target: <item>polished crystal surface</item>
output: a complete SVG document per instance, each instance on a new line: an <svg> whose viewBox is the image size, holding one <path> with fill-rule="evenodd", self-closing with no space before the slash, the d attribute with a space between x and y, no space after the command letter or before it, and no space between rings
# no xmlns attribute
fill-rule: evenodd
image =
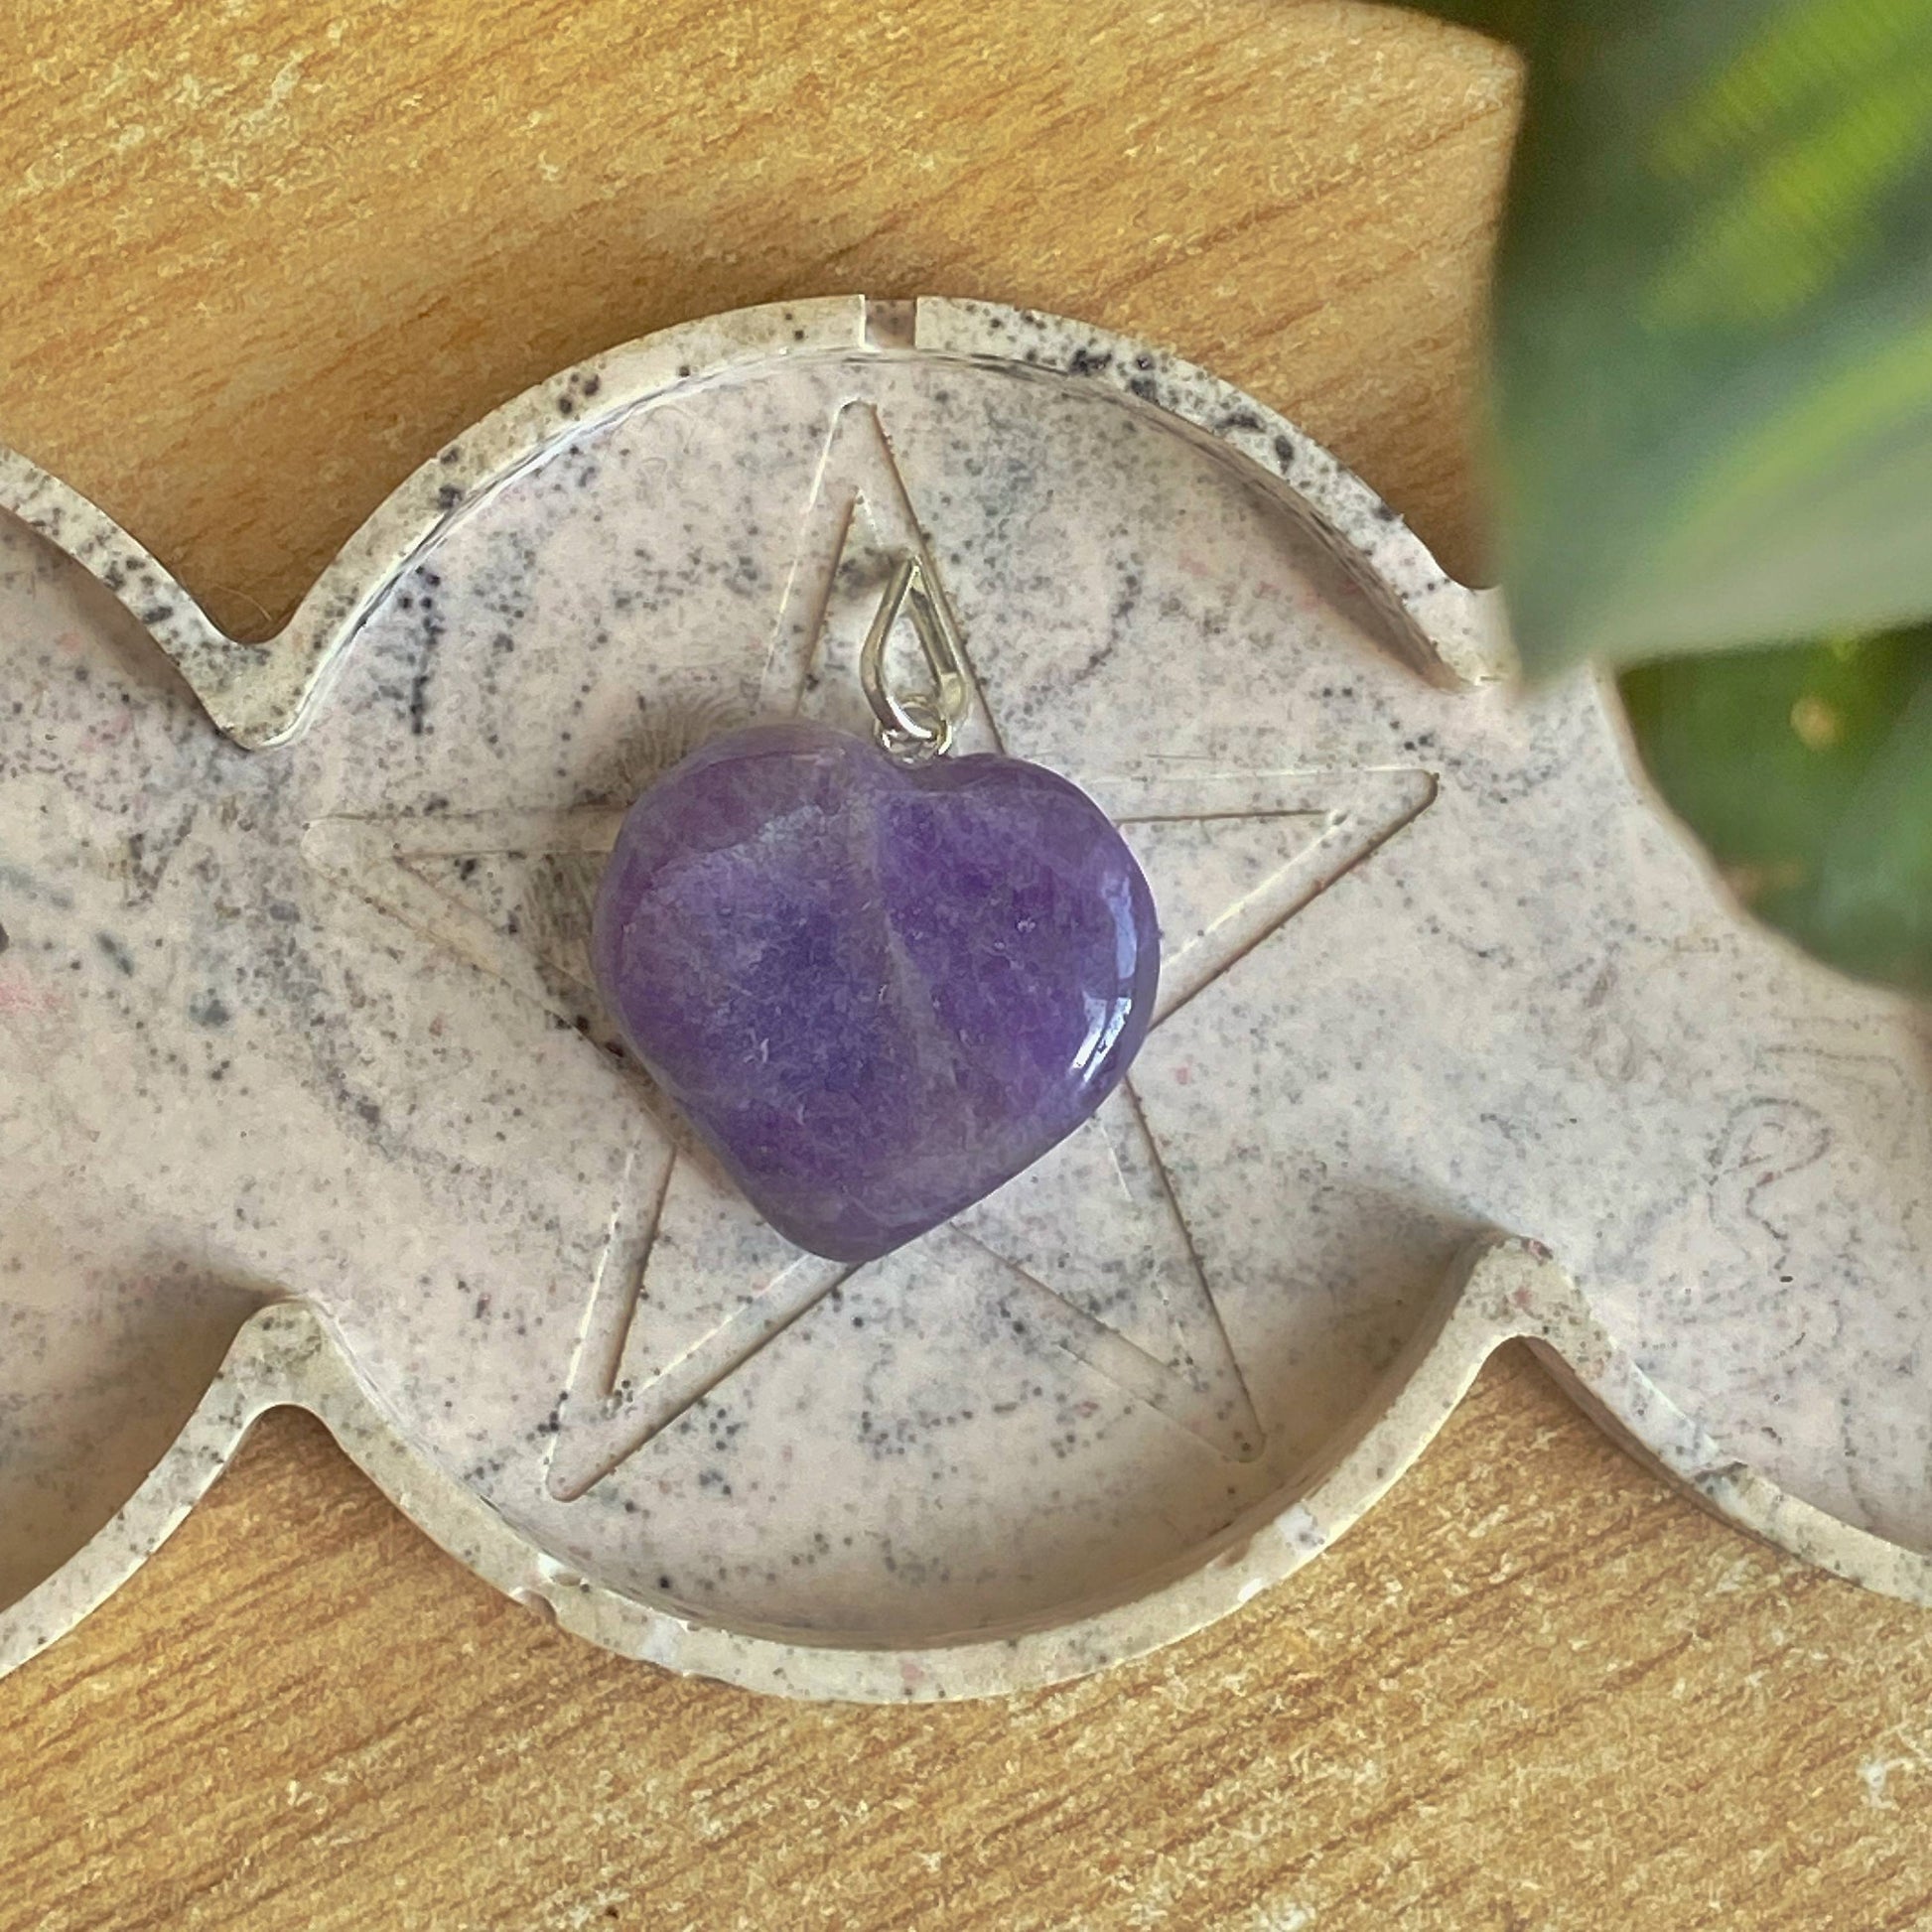
<svg viewBox="0 0 1932 1932"><path fill-rule="evenodd" d="M1021 1172L1085 1120L1121 1080L1147 1033L1160 970L1153 896L1120 834L1085 793L1040 765L982 755L905 767L850 734L801 721L745 729L708 745L659 781L628 813L599 893L594 953L601 989L630 1045L768 1220L796 1244L839 1260L862 1261L886 1253L949 1218Z"/></svg>

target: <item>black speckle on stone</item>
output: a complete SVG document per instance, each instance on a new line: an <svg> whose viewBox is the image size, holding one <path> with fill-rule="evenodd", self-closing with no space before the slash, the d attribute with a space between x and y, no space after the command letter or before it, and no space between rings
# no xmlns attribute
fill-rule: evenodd
<svg viewBox="0 0 1932 1932"><path fill-rule="evenodd" d="M1067 364L1068 372L1076 376L1093 375L1104 371L1111 366L1113 358L1110 351L1089 349L1082 347L1074 350Z"/></svg>
<svg viewBox="0 0 1932 1932"><path fill-rule="evenodd" d="M269 917L279 923L290 924L298 922L301 916L300 907L292 901L285 899L273 899L268 902L266 909Z"/></svg>
<svg viewBox="0 0 1932 1932"><path fill-rule="evenodd" d="M657 1587L659 1590L668 1592L673 1587L671 1576L661 1573L657 1579Z"/></svg>
<svg viewBox="0 0 1932 1932"><path fill-rule="evenodd" d="M173 615L172 607L164 603L157 603L146 608L139 613L140 620L143 624L151 626L167 621Z"/></svg>
<svg viewBox="0 0 1932 1932"><path fill-rule="evenodd" d="M1278 464L1284 472L1293 467L1297 453L1293 440L1285 434L1276 434L1273 443L1273 453Z"/></svg>
<svg viewBox="0 0 1932 1932"><path fill-rule="evenodd" d="M453 509L462 501L463 492L460 486L454 483L445 483L439 490L437 499L439 508L446 511Z"/></svg>
<svg viewBox="0 0 1932 1932"><path fill-rule="evenodd" d="M462 454L461 444L453 444L441 451L439 461L446 466L452 466L460 462Z"/></svg>
<svg viewBox="0 0 1932 1932"><path fill-rule="evenodd" d="M124 943L110 933L100 932L95 935L95 942L100 951L123 976L132 977L135 969L133 957Z"/></svg>
<svg viewBox="0 0 1932 1932"><path fill-rule="evenodd" d="M581 385L583 395L587 398L594 398L602 391L602 376L593 371L585 376Z"/></svg>
<svg viewBox="0 0 1932 1932"><path fill-rule="evenodd" d="M189 1002L188 1011L191 1020L203 1027L216 1030L227 1027L232 1021L232 1012L218 994L209 991Z"/></svg>
<svg viewBox="0 0 1932 1932"><path fill-rule="evenodd" d="M375 1127L381 1125L382 1111L379 1103L367 1098L359 1098L354 1103L354 1111L368 1126Z"/></svg>
<svg viewBox="0 0 1932 1932"><path fill-rule="evenodd" d="M441 639L442 624L432 616L427 617L422 657L409 687L408 716L412 736L422 738L432 734L429 719L430 689L434 672L436 648ZM426 598L424 611L429 612L430 606Z"/></svg>
<svg viewBox="0 0 1932 1932"><path fill-rule="evenodd" d="M1378 501L1375 507L1375 515L1382 521L1389 523L1400 521L1400 513L1391 505L1384 501Z"/></svg>
<svg viewBox="0 0 1932 1932"><path fill-rule="evenodd" d="M566 417L575 417L577 406L574 397L567 393L559 395L556 399L556 406L558 413Z"/></svg>
<svg viewBox="0 0 1932 1932"><path fill-rule="evenodd" d="M1242 409L1231 412L1222 418L1218 428L1224 433L1260 433L1265 425L1252 409Z"/></svg>
<svg viewBox="0 0 1932 1932"><path fill-rule="evenodd" d="M1151 376L1138 375L1130 379L1128 386L1133 394L1145 401L1154 402L1158 397L1158 384Z"/></svg>

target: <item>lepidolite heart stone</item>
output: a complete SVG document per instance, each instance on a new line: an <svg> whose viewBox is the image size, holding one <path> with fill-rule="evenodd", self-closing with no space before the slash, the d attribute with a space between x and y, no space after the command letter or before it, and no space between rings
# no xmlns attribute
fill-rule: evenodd
<svg viewBox="0 0 1932 1932"><path fill-rule="evenodd" d="M721 1159L752 1203L789 1240L833 1259L860 1262L886 1253L953 1216L1031 1165L1089 1116L1120 1081L1145 1037L1157 990L1160 945L1152 893L1121 835L1083 791L1040 765L975 755L907 767L845 732L802 721L747 729L713 742L676 767L629 810L599 892L593 953L601 989L630 1046Z"/></svg>

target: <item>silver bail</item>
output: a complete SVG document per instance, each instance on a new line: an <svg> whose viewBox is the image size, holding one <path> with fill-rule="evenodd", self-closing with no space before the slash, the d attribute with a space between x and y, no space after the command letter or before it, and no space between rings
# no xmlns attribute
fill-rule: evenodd
<svg viewBox="0 0 1932 1932"><path fill-rule="evenodd" d="M877 723L879 742L887 754L911 763L943 756L967 714L970 701L958 625L944 593L916 555L906 551L897 557L861 652L859 679ZM892 631L902 610L909 616L931 683L929 690L901 694L892 690L886 675L886 648Z"/></svg>

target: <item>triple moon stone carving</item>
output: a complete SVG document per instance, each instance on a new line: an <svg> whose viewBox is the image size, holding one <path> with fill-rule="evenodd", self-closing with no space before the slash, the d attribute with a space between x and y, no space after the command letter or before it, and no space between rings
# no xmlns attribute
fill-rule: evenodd
<svg viewBox="0 0 1932 1932"><path fill-rule="evenodd" d="M1513 692L1491 600L1449 581L1390 509L1286 421L1174 358L1085 326L982 305L846 299L719 318L611 352L507 406L405 483L269 646L233 644L108 518L19 458L0 466L0 1669L53 1640L157 1547L266 1406L306 1403L424 1528L496 1584L615 1649L795 1695L977 1695L1073 1674L1194 1629L1315 1554L1401 1474L1499 1339L1526 1334L1646 1453L1743 1525L1879 1588L1928 1596L1925 1027L1906 1004L1825 975L1742 923L1635 783L1597 691ZM945 1227L860 1268L801 1255L749 1211L617 1046L586 960L591 892L624 806L685 750L759 716L867 726L855 661L893 558L910 549L943 584L963 629L973 700L962 749L1005 749L1071 776L1119 822L1154 887L1166 939L1157 1021L1127 1085L1047 1159Z"/></svg>

